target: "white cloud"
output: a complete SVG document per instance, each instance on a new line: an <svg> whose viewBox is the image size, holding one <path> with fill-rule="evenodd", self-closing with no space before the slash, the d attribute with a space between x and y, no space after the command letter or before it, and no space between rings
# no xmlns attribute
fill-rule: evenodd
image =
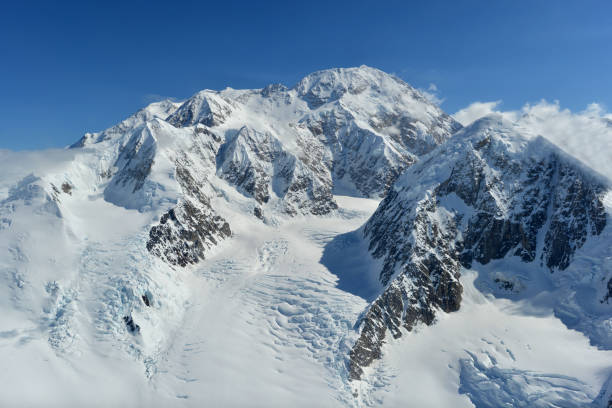
<svg viewBox="0 0 612 408"><path fill-rule="evenodd" d="M594 103L589 105L584 111L574 113L567 109L561 109L558 102L552 103L542 101L535 105L525 105L521 111L521 115L518 120L518 124L536 134L542 135L569 153L612 180L612 115L606 113L602 106Z"/></svg>
<svg viewBox="0 0 612 408"><path fill-rule="evenodd" d="M501 101L494 101L490 102L475 102L464 108L452 115L455 119L463 125L466 126L478 119L491 113L496 112L495 109L497 107L501 104Z"/></svg>
<svg viewBox="0 0 612 408"><path fill-rule="evenodd" d="M583 111L575 112L561 108L558 100L551 103L543 100L535 104L526 104L521 109L513 111L504 111L496 110L502 101L473 103L453 115L460 123L466 125L481 117L494 112L501 114L507 119L515 123L530 133L543 136L571 155L577 158L606 177L612 180L612 114L608 113L601 105L594 103L590 104Z"/></svg>
<svg viewBox="0 0 612 408"><path fill-rule="evenodd" d="M443 98L439 95L439 91L437 86L433 83L430 83L427 89L424 89L420 88L419 91L427 100L436 105L440 105L444 102L444 98Z"/></svg>

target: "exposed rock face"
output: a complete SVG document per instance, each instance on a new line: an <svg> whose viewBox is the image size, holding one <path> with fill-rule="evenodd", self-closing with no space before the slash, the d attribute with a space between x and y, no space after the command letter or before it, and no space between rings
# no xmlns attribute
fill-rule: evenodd
<svg viewBox="0 0 612 408"><path fill-rule="evenodd" d="M482 264L508 256L519 256L523 262L538 262L552 272L567 269L577 249L581 248L589 236L600 235L606 224L606 214L601 199L609 187L543 139L521 135L499 117L488 117L463 130L403 174L363 229L373 256L385 259L379 279L386 289L373 303L363 318L360 336L350 355L350 378L360 379L363 368L379 357L387 330L396 338L402 335L401 327L409 331L419 322L432 325L437 311L452 312L460 308L462 288L458 279L461 266L470 267L474 261Z"/></svg>
<svg viewBox="0 0 612 408"><path fill-rule="evenodd" d="M111 182L116 185L127 186L134 192L142 188L146 179L150 172L153 164L156 152L156 141L151 132L149 125L147 124L140 130L134 133L125 146L123 146L117 159L114 165L118 170Z"/></svg>
<svg viewBox="0 0 612 408"><path fill-rule="evenodd" d="M269 132L259 132L245 126L223 145L217 158L217 175L233 184L246 195L252 197L260 204L266 204L270 199L272 194L283 199L285 212L292 215L301 212L309 212L315 214L325 214L338 207L333 200L332 187L328 169L318 160L301 160L291 153L284 150L282 143ZM308 157L315 158L320 151L310 151ZM305 144L300 146L306 150L316 150Z"/></svg>
<svg viewBox="0 0 612 408"><path fill-rule="evenodd" d="M217 244L217 240L231 236L231 231L228 223L221 217L210 212L205 212L186 199L177 209L171 209L161 217L160 223L152 227L149 233L149 239L147 243L147 248L150 252L172 264L184 267L197 262L205 257L205 250Z"/></svg>
<svg viewBox="0 0 612 408"><path fill-rule="evenodd" d="M435 198L426 198L416 206L404 205L396 191L391 191L365 228L365 235L371 237L370 247L375 257L386 257L380 276L381 283L387 286L385 290L373 303L363 318L361 334L350 354L350 378L359 379L362 373L362 367L368 366L374 359L380 358L381 348L388 329L395 338L402 337L402 327L409 331L419 322L430 325L434 321L436 310L441 309L447 312L458 311L461 300L462 288L458 280L460 267L457 237L458 232L456 219L449 214L442 214L442 219L437 219L437 206ZM374 221L378 214L388 214L393 212L394 227ZM403 235L406 231L412 236L407 239ZM387 231L396 228L392 234Z"/></svg>
<svg viewBox="0 0 612 408"><path fill-rule="evenodd" d="M269 202L270 196L269 188L270 182L270 168L277 163L286 160L286 155L282 150L280 142L269 133L263 133L252 130L245 126L239 130L237 134L224 145L219 157L219 175L238 187L238 189L255 198L259 204Z"/></svg>
<svg viewBox="0 0 612 408"><path fill-rule="evenodd" d="M399 79L369 68L354 69L340 69L317 72L304 78L295 88L298 97L306 102L309 107L316 110L308 113L298 120L298 128L309 130L309 144L313 136L323 145L330 158L332 180L335 188L351 186L361 195L368 197L384 196L392 183L403 170L412 164L422 155L433 149L461 127L457 122L427 101L421 94Z"/></svg>
<svg viewBox="0 0 612 408"><path fill-rule="evenodd" d="M140 326L134 322L132 316L127 315L129 316L124 316L123 319L127 329L131 334L136 335L140 334Z"/></svg>
<svg viewBox="0 0 612 408"><path fill-rule="evenodd" d="M557 167L557 175L556 186L552 200L552 214L545 241L543 260L549 268L565 269L569 266L573 253L583 245L589 235L600 235L606 224L606 215L601 198L604 192L604 186L584 181L577 172L575 168L560 163Z"/></svg>
<svg viewBox="0 0 612 408"><path fill-rule="evenodd" d="M66 182L64 182L63 184L62 182L61 188L63 192L69 195L72 195L72 185Z"/></svg>
<svg viewBox="0 0 612 408"><path fill-rule="evenodd" d="M104 191L104 198L111 203L132 209L139 209L153 204L151 200L155 194L156 190L160 187L158 183L150 178L153 167L160 158L158 138L172 126L156 118L144 123L138 123L136 127L122 136L118 142L111 146L109 150L116 150L116 158L108 163L101 163L103 177L110 179Z"/></svg>
<svg viewBox="0 0 612 408"><path fill-rule="evenodd" d="M171 264L184 267L190 264L194 264L205 257L206 250L217 244L221 240L231 236L231 230L227 221L217 214L203 188L207 179L207 174L194 175L190 168L197 168L193 160L198 160L204 163L204 168L212 159L208 149L216 149L216 141L211 137L207 139L201 136L191 148L191 155L183 154L176 162L176 179L180 184L183 194L178 206L163 214L159 223L151 228L147 245L147 250Z"/></svg>
<svg viewBox="0 0 612 408"><path fill-rule="evenodd" d="M341 107L337 109L318 112L301 120L299 126L307 129L318 138L310 144L311 150L316 148L327 153L331 178L331 182L340 184L344 181L349 180L360 195L367 197L383 196L402 170L414 163L417 159L417 155L406 151L400 152L391 149L385 154L381 155L380 151L385 151L385 141L377 136L372 130L360 128L353 123L354 118L350 112ZM388 141L395 143L395 134ZM320 160L324 160L326 156L322 156ZM309 153L306 157L313 156Z"/></svg>

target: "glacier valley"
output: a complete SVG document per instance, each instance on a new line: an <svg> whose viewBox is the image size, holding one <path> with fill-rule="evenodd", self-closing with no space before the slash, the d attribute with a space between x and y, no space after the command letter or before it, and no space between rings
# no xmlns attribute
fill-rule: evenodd
<svg viewBox="0 0 612 408"><path fill-rule="evenodd" d="M541 136L498 115L490 115L464 127L411 86L388 73L367 67L315 71L291 88L278 84L255 90L204 90L181 102L155 102L110 129L85 135L68 148L25 152L0 151L0 362L0 405L15 407L199 407L203 406L330 407L399 406L434 407L612 407L612 186L609 175L600 174Z"/></svg>

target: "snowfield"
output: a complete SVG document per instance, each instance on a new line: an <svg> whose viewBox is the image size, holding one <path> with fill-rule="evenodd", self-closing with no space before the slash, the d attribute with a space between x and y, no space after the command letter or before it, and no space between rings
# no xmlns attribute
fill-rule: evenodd
<svg viewBox="0 0 612 408"><path fill-rule="evenodd" d="M612 353L589 345L588 339L578 332L568 329L553 315L551 307L535 306L523 301L515 302L483 294L473 284L479 273L464 270L462 280L465 291L461 311L451 314L442 314L434 326L420 326L415 334L389 343L382 361L375 369L379 377L374 384L366 384L372 391L367 401L387 406L421 406L486 407L497 406L520 407L549 407L553 406L576 407L588 406L597 395L610 374L612 365Z"/></svg>
<svg viewBox="0 0 612 408"><path fill-rule="evenodd" d="M328 243L359 228L376 208L377 200L336 197L341 207L335 217L307 217L271 227L243 218L232 239L219 246L207 261L185 270L161 272L161 263L148 266L144 287L157 286L151 300L160 322L154 321L143 304L132 314L141 327L141 335L103 333L109 326L93 327L105 307L100 302L122 307L120 297L137 297L139 293L118 293L118 289L134 285L140 277L127 271L138 269L139 251L125 254L131 239L118 237L116 228L98 234L95 253L90 247L83 248L82 270L85 276L69 289L58 283L56 304L36 327L27 318L35 309L4 304L1 335L2 359L11 370L2 370L2 403L11 406L214 406L312 406L314 400L317 406L491 406L505 403L518 406L582 406L594 399L611 372L612 352L595 349L584 335L566 328L547 308L485 295L473 286L478 272L465 271L462 280L467 293L460 312L441 315L435 326L420 326L415 333L386 345L383 358L361 382L349 383L346 376L346 356L357 334L354 325L367 304L365 299L338 288L339 277L352 271L327 268L320 262ZM104 200L90 205L103 215ZM361 242L349 241L345 248L360 246ZM347 264L339 258L334 266Z"/></svg>
<svg viewBox="0 0 612 408"><path fill-rule="evenodd" d="M450 161L427 167L451 142L460 125L404 82L369 67L323 71L309 75L291 89L275 84L260 90L201 91L183 103L166 101L152 104L116 126L99 133L88 133L70 148L35 152L0 151L0 382L0 407L200 407L204 406L303 407L608 407L612 392L612 318L606 296L605 279L612 277L612 193L603 198L606 225L599 235L591 233L574 250L569 268L553 272L510 255L460 268L461 306L448 314L436 306L433 325L417 322L412 331L401 325L401 337L386 335L379 354L357 379L350 376L350 358L372 305L392 284L381 279L385 258L372 256L377 237L364 234L365 225L382 220L383 230L399 230L397 236L427 237L456 213L464 225L478 210L454 192L441 196L424 233L403 221L404 213L383 212L388 192L408 202L424 191ZM522 146L509 144L510 158L521 157ZM492 180L510 176L485 168ZM502 187L495 204L507 205ZM538 233L538 257L542 252L543 233Z"/></svg>

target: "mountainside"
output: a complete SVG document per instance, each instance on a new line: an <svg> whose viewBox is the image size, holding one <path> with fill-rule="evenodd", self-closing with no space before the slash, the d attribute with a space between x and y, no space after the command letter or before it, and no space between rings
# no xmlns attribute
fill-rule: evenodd
<svg viewBox="0 0 612 408"><path fill-rule="evenodd" d="M0 358L10 368L0 375L0 405L53 406L246 406L313 406L330 406L399 405L480 407L529 404L540 394L541 406L581 406L608 403L612 362L612 253L610 182L549 143L493 115L464 128L402 80L371 67L315 71L290 88L277 84L254 90L201 91L183 102L155 102L108 130L87 134L68 149L37 152L0 152L0 312ZM25 384L35 384L39 392L23 395Z"/></svg>
<svg viewBox="0 0 612 408"><path fill-rule="evenodd" d="M478 121L454 135L451 139L404 173L362 229L373 255L383 261L378 278L384 288L363 317L360 337L351 352L351 378L360 379L364 368L381 356L381 349L388 331L396 339L419 323L434 324L437 313L458 311L461 305L463 288L459 279L462 268L481 270L483 265L494 264L479 277L482 290L513 298L534 297L541 291L554 292L554 311L568 326L585 332L593 344L607 348L612 347L609 326L612 308L609 301L612 284L611 258L612 250L609 233L602 233L610 221L610 181L588 169L544 139L520 133L511 123L504 122L501 116L491 116ZM501 259L514 264L512 268L494 262ZM546 280L548 285L543 287L539 281Z"/></svg>

